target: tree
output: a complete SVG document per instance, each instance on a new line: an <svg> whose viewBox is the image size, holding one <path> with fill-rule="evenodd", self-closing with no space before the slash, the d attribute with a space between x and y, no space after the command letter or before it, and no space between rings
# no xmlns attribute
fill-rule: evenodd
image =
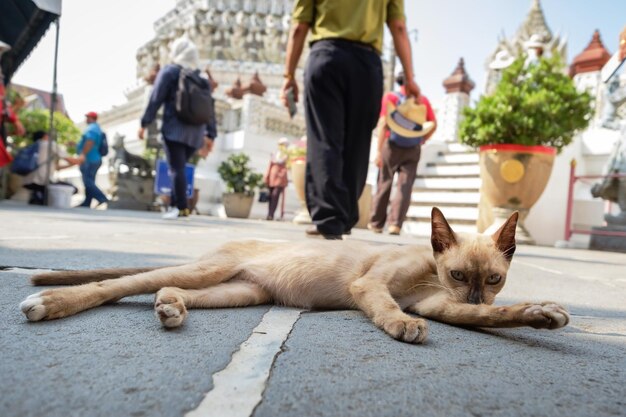
<svg viewBox="0 0 626 417"><path fill-rule="evenodd" d="M35 132L41 130L47 132L49 131L49 110L32 110L24 109L19 112L19 117L27 133L27 137L13 136L13 149L16 150L24 147L31 143L30 135ZM57 142L67 148L68 152L74 153L77 142L80 138L81 132L72 121L60 112L54 112L54 125L57 136Z"/></svg>
<svg viewBox="0 0 626 417"><path fill-rule="evenodd" d="M539 62L526 68L524 64L524 57L519 58L503 72L501 81L492 95L481 97L475 108L466 108L460 128L461 142L473 147L494 144L508 144L553 146L559 152L571 142L576 132L587 127L593 112L591 108L591 96L585 92L578 92L573 82L563 71L563 64L559 57L541 58Z"/></svg>

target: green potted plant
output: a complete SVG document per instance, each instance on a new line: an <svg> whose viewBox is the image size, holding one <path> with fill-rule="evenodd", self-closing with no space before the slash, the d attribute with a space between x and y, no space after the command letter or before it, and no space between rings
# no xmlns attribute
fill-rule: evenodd
<svg viewBox="0 0 626 417"><path fill-rule="evenodd" d="M245 218L249 217L252 205L254 201L254 190L260 186L263 182L263 178L262 174L256 173L251 170L248 165L250 158L244 153L230 155L227 160L222 162L218 168L218 172L225 183L226 187L226 191L223 195L223 202L227 216L237 218Z"/></svg>
<svg viewBox="0 0 626 417"><path fill-rule="evenodd" d="M533 64L527 66L523 55L503 71L501 80L493 94L481 97L475 108L466 108L460 128L461 142L480 150L481 197L492 209L492 213L480 214L481 218L495 218L492 227L496 227L514 211L520 211L519 237L531 244L532 240L523 225L523 221L531 208L542 194L549 180L555 156L572 141L576 132L587 127L592 114L591 97L587 92L578 92L573 82L565 73L563 64L558 57L544 58ZM487 208L481 203L481 211Z"/></svg>

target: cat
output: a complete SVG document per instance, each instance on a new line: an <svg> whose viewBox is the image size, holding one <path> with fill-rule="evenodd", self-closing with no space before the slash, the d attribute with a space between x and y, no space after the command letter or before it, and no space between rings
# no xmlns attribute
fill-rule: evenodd
<svg viewBox="0 0 626 417"><path fill-rule="evenodd" d="M495 296L503 287L515 248L515 232L518 216L515 212L493 236L455 234L440 210L433 207L431 219L431 248L412 245L402 246L378 246L352 241L309 241L297 243L271 243L256 241L238 241L227 243L189 264L171 267L114 269L56 272L34 275L31 280L34 285L55 285L84 284L70 287L46 290L30 296L19 305L29 321L57 319L132 295L155 293L155 313L165 328L179 327L187 317L187 308L216 308L239 307L272 303L306 309L360 309L380 328L395 339L410 343L423 343L427 336L428 330L427 318L455 325L483 327L509 327L530 326L534 328L557 329L569 324L569 315L565 308L553 302L521 303L509 306L493 306Z"/></svg>

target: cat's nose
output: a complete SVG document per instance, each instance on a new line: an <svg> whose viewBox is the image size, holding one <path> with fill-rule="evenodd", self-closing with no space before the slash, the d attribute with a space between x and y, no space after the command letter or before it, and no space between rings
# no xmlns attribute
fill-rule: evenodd
<svg viewBox="0 0 626 417"><path fill-rule="evenodd" d="M483 302L482 292L477 292L471 291L468 297L468 301L470 304L474 304L476 305L484 303Z"/></svg>

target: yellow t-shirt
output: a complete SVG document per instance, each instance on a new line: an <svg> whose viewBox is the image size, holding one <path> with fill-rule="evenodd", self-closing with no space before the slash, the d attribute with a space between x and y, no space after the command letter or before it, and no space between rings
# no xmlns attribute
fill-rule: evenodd
<svg viewBox="0 0 626 417"><path fill-rule="evenodd" d="M311 25L312 34L311 41L332 38L341 38L371 45L380 53L382 49L383 39L383 26L385 22L398 19L405 19L404 10L404 0L295 0L292 17L293 21L307 23Z"/></svg>

